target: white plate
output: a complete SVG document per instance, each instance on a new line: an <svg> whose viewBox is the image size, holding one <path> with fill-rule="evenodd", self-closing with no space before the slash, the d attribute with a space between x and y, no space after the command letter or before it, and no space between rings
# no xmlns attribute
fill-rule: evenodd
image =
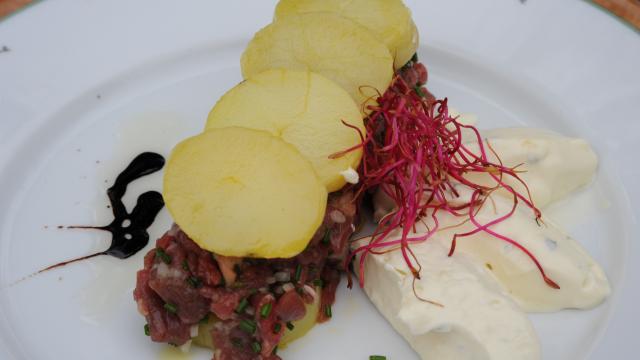
<svg viewBox="0 0 640 360"><path fill-rule="evenodd" d="M210 107L223 92L239 81L239 54L254 32L271 21L273 1L83 1L61 0L43 2L0 22L0 43L11 50L0 54L0 358L25 359L154 359L167 356L162 345L153 344L143 334L144 319L137 314L131 293L136 268L141 266L140 255L125 261L108 258L95 259L18 281L44 266L104 248L109 234L56 229L57 224L106 224L111 220L104 191L133 155L144 149L167 154L176 140L199 131ZM640 101L640 37L615 19L583 1L416 1L409 2L422 35L420 55L430 70L429 86L437 95L447 96L456 108L479 115L481 128L519 124L545 127L567 134L585 137L593 144L602 160L595 185L559 206L578 205L579 211L563 219L567 228L603 265L612 283L614 295L603 305L589 312L570 311L531 316L541 337L545 359L628 359L636 354L633 336L640 320L637 302L640 297L640 252L636 219L639 204L637 148L640 128L637 109ZM372 354L384 354L390 359L418 359L358 290L340 289L333 319L281 353L285 359L365 359ZM129 205L142 190L160 187L159 173L132 184L126 197ZM153 238L161 234L171 221L164 211L150 230ZM191 359L210 359L207 351L197 351Z"/></svg>

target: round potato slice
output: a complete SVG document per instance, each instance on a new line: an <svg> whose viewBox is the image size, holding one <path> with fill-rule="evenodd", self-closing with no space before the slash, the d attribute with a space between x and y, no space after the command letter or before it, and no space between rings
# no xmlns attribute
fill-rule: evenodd
<svg viewBox="0 0 640 360"><path fill-rule="evenodd" d="M375 38L367 29L347 19L331 13L309 13L293 16L288 16L269 25L258 32L245 50L241 59L242 73L245 79L269 69L280 68L299 70L308 70L319 73L340 85L347 91L366 114L366 104L373 104L377 94L385 91L393 77L393 59L389 51L383 43Z"/></svg>
<svg viewBox="0 0 640 360"><path fill-rule="evenodd" d="M410 11L401 0L280 0L275 10L275 19L279 20L288 16L314 12L331 12L351 20L365 27L386 45L394 58L394 67L398 68L406 64L417 50L418 42L418 33Z"/></svg>
<svg viewBox="0 0 640 360"><path fill-rule="evenodd" d="M293 146L266 132L236 127L212 130L184 140L175 147L168 161L164 177L164 196L167 207L175 222L201 247L217 254L240 257L285 258L295 256L304 249L323 220L327 198L327 190L317 177L310 163Z"/></svg>
<svg viewBox="0 0 640 360"><path fill-rule="evenodd" d="M364 133L365 129L358 107L346 91L332 81L318 74L308 71L273 69L252 76L229 91L218 101L209 114L206 129L213 129L233 126L237 126L267 131L293 145L311 162L318 176L330 192L338 190L344 186L346 182L340 172L350 168L357 168L361 157L361 151L354 151L335 159L329 159L330 155L357 145L361 140L357 131L344 125L343 121L358 128Z"/></svg>

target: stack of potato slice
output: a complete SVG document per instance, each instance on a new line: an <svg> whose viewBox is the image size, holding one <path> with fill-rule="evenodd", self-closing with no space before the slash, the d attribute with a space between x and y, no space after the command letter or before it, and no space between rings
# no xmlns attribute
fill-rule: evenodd
<svg viewBox="0 0 640 360"><path fill-rule="evenodd" d="M168 162L164 183L164 194L167 206L177 224L203 248L225 256L276 258L292 257L302 251L322 222L328 192L338 190L346 183L340 171L358 166L361 156L359 150L331 160L330 155L358 144L361 140L357 131L344 125L343 122L363 131L363 122L356 105L347 92L333 82L318 74L307 71L276 69L257 74L232 89L220 99L210 113L205 132L182 142L174 150Z"/></svg>
<svg viewBox="0 0 640 360"><path fill-rule="evenodd" d="M258 32L248 45L241 58L242 73L245 80L225 94L211 110L203 133L187 139L176 146L169 159L164 178L164 196L168 210L177 224L201 247L220 255L242 257L291 258L303 250L323 221L328 193L342 188L346 182L341 172L358 167L362 155L359 150L331 160L330 155L358 145L362 139L356 130L364 131L363 119L368 107L390 84L395 69L408 61L417 48L417 33L409 11L400 0L283 0L278 4L274 22ZM289 339L299 337L314 324L317 311L310 310L296 334L287 335Z"/></svg>
<svg viewBox="0 0 640 360"><path fill-rule="evenodd" d="M201 247L222 255L264 257L290 257L303 250L322 220L327 192L337 191L346 184L341 172L358 166L362 152L354 151L332 160L330 155L357 145L361 140L354 128L364 130L361 110L389 85L395 66L404 64L416 50L417 34L409 11L400 0L282 0L277 6L274 22L258 32L248 45L241 59L242 72L246 80L226 93L211 110L204 133L184 141L175 148L169 160L164 183L164 194L168 208L174 219Z"/></svg>

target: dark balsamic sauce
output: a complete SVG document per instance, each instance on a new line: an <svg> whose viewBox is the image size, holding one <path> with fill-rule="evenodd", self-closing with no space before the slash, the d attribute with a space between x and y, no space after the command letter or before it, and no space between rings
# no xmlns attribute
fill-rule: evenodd
<svg viewBox="0 0 640 360"><path fill-rule="evenodd" d="M136 205L129 214L122 200L130 183L139 178L159 171L165 164L165 158L157 153L145 152L135 157L129 165L118 175L113 186L108 189L107 193L115 219L107 226L67 226L68 229L93 229L107 231L112 234L111 246L104 251L78 258L58 263L39 271L41 272L101 255L109 255L121 259L126 259L144 248L149 243L149 235L147 231L164 205L162 195L156 191L149 191L142 194L138 197Z"/></svg>

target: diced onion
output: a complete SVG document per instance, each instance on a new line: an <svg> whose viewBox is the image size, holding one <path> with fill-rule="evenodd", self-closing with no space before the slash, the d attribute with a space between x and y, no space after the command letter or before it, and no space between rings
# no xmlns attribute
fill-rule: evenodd
<svg viewBox="0 0 640 360"><path fill-rule="evenodd" d="M310 286L307 284L305 284L303 288L305 292L312 296L314 300L315 303L318 299L317 300L318 295L314 288Z"/></svg>
<svg viewBox="0 0 640 360"><path fill-rule="evenodd" d="M183 274L180 270L173 268L169 267L168 265L163 262L158 262L153 265L153 267L156 271L156 273L157 277L162 278L179 278L183 276Z"/></svg>
<svg viewBox="0 0 640 360"><path fill-rule="evenodd" d="M330 212L330 217L333 222L340 224L345 222L346 221L346 217L345 216L341 211L337 210L334 210Z"/></svg>
<svg viewBox="0 0 640 360"><path fill-rule="evenodd" d="M199 332L199 326L197 325L192 325L190 329L190 337L193 338L197 337Z"/></svg>
<svg viewBox="0 0 640 360"><path fill-rule="evenodd" d="M274 275L275 280L278 282L286 282L290 281L290 273L287 271L279 271L281 272L276 272Z"/></svg>

